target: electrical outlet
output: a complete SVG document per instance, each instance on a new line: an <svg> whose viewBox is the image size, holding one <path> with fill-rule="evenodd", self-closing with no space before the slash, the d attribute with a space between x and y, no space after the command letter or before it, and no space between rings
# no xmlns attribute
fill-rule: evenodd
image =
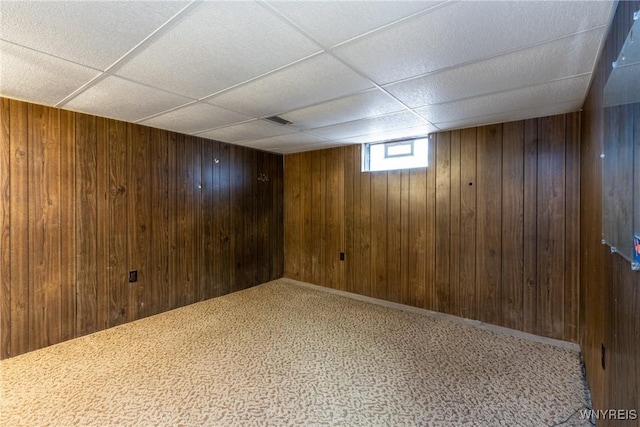
<svg viewBox="0 0 640 427"><path fill-rule="evenodd" d="M129 281L130 283L137 282L138 278L138 271L136 270L134 270L129 272Z"/></svg>

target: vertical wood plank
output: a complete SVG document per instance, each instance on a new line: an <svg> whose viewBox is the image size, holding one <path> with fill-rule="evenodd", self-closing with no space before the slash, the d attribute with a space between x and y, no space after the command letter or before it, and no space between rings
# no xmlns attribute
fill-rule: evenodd
<svg viewBox="0 0 640 427"><path fill-rule="evenodd" d="M456 130L451 132L451 145L450 154L451 158L450 169L450 244L449 266L450 270L449 275L449 313L455 315L459 315L460 311L460 303L459 299L460 293L459 283L460 279L461 228L461 132Z"/></svg>
<svg viewBox="0 0 640 427"><path fill-rule="evenodd" d="M117 121L109 121L109 234L108 238L109 252L109 325L114 326L123 324L133 317L129 303L128 262L128 238L129 220L128 216L129 178L129 145L127 139L127 124Z"/></svg>
<svg viewBox="0 0 640 427"><path fill-rule="evenodd" d="M338 148L326 150L325 165L324 194L326 202L324 206L324 211L323 234L325 242L324 249L325 271L323 285L336 289L338 289L339 276L336 261L338 258L337 247L338 243L336 234L339 232L338 215L338 204L335 192L338 191L338 179L339 167L337 164L337 154Z"/></svg>
<svg viewBox="0 0 640 427"><path fill-rule="evenodd" d="M257 164L256 151L245 149L244 158L245 158L244 177L243 207L244 221L244 240L241 242L243 263L245 266L242 271L244 278L241 284L241 289L258 284L257 274L258 270L257 265L257 230L256 226L257 222L256 218L257 208L256 202L257 198Z"/></svg>
<svg viewBox="0 0 640 427"><path fill-rule="evenodd" d="M97 257L97 174L96 117L76 113L76 204L76 252L77 284L76 331L77 335L83 335L97 331L97 266L95 261Z"/></svg>
<svg viewBox="0 0 640 427"><path fill-rule="evenodd" d="M10 216L11 238L11 323L11 355L17 355L29 351L29 332L30 328L29 319L29 248L28 244L29 214L27 207L29 203L29 191L28 184L29 180L28 167L29 160L28 137L28 103L11 100L10 105L10 172L11 193Z"/></svg>
<svg viewBox="0 0 640 427"><path fill-rule="evenodd" d="M478 128L477 157L477 235L476 242L477 264L477 278L478 315L480 320L490 323L498 323L501 318L500 308L501 284L501 267L502 249L501 244L502 232L501 206L502 162L502 125L492 125Z"/></svg>
<svg viewBox="0 0 640 427"><path fill-rule="evenodd" d="M459 313L461 317L470 318L477 318L476 273L476 233L477 209L476 205L477 185L476 169L477 165L476 159L477 141L476 128L469 128L461 131L461 139L460 170L461 176L460 199L460 215L461 221L460 228L461 232L459 279Z"/></svg>
<svg viewBox="0 0 640 427"><path fill-rule="evenodd" d="M231 248L231 234L232 230L231 211L231 201L230 156L230 146L227 144L220 144L218 153L219 163L216 164L219 171L219 177L220 183L217 202L219 212L218 219L219 217L217 235L219 247L219 282L221 287L220 291L224 294L231 292L232 277L231 274L232 263Z"/></svg>
<svg viewBox="0 0 640 427"><path fill-rule="evenodd" d="M60 301L61 297L60 244L60 178L59 114L58 110L38 105L29 105L30 128L29 143L30 158L29 171L29 192L30 196L29 211L30 230L29 247L31 258L29 273L30 291L30 349L34 350L60 341Z"/></svg>
<svg viewBox="0 0 640 427"><path fill-rule="evenodd" d="M334 273L336 289L345 291L345 268L344 261L340 261L340 253L345 251L344 246L345 232L344 228L345 210L344 177L344 160L346 147L341 147L333 150L333 154L331 158L334 172L331 182L331 189L336 191L332 191L331 198L333 199L335 208L332 221L333 225L332 240L332 262Z"/></svg>
<svg viewBox="0 0 640 427"><path fill-rule="evenodd" d="M356 173L358 173L360 165L359 160L356 156L358 145L344 147L344 231L345 235L344 244L345 260L343 261L345 274L344 275L344 289L349 292L355 292L355 282L358 278L354 277L355 261L355 231L354 182Z"/></svg>
<svg viewBox="0 0 640 427"><path fill-rule="evenodd" d="M563 339L577 343L579 336L579 320L578 315L579 309L580 263L580 138L580 113L567 114L565 157L565 192L566 196L565 215L565 240L566 244L565 271L564 285L565 299L564 328Z"/></svg>
<svg viewBox="0 0 640 427"><path fill-rule="evenodd" d="M311 253L315 244L315 237L312 232L312 177L310 173L313 160L313 156L309 153L301 153L298 157L300 166L299 170L300 188L300 201L298 222L300 223L298 230L300 234L298 238L301 246L298 254L299 258L300 280L308 282L313 282L313 266Z"/></svg>
<svg viewBox="0 0 640 427"><path fill-rule="evenodd" d="M243 274L242 270L244 261L242 257L243 252L242 243L244 240L244 229L243 202L244 200L242 192L244 185L244 148L232 145L230 155L230 160L231 168L230 172L231 186L231 255L232 259L231 282L231 290L234 291L241 289Z"/></svg>
<svg viewBox="0 0 640 427"><path fill-rule="evenodd" d="M314 152L312 163L312 216L311 221L312 233L317 240L311 253L312 263L312 283L322 285L324 284L324 273L325 269L324 258L325 260L324 250L326 238L323 232L324 228L324 178L323 180L325 152ZM290 194L285 187L285 198L289 198ZM297 193L293 192L294 198ZM297 173L302 173L299 169ZM289 160L289 156L287 156L287 161Z"/></svg>
<svg viewBox="0 0 640 427"><path fill-rule="evenodd" d="M400 281L400 289L399 302L403 304L409 304L411 300L409 278L409 264L410 248L409 225L410 210L409 206L410 200L410 182L411 170L402 170L401 175L400 216L401 214L399 231L400 241L400 270L401 274Z"/></svg>
<svg viewBox="0 0 640 427"><path fill-rule="evenodd" d="M431 310L436 310L436 215L436 200L437 152L437 139L435 135L430 135L428 151L428 161L431 166L427 168L425 193L426 195L425 236L426 243L425 260L425 289L424 308Z"/></svg>
<svg viewBox="0 0 640 427"><path fill-rule="evenodd" d="M386 256L387 270L386 291L388 300L394 302L400 302L401 296L401 261L402 257L401 234L401 206L402 198L401 190L402 178L400 169L393 171L389 171L387 175L387 210L386 214L387 222L386 226L387 242L386 246L387 250Z"/></svg>
<svg viewBox="0 0 640 427"><path fill-rule="evenodd" d="M564 331L564 296L565 256L564 239L560 238L565 236L564 216L565 210L565 176L564 172L565 160L565 116L553 116L539 119L538 124L539 129L538 178L537 256L538 260L538 333L555 338L562 338Z"/></svg>
<svg viewBox="0 0 640 427"><path fill-rule="evenodd" d="M151 257L152 269L151 273L152 303L152 315L169 309L169 299L170 287L173 286L171 267L171 248L173 244L173 209L175 205L174 194L170 185L173 178L173 168L170 164L168 132L161 131L153 129L151 135L151 143L149 149L149 155L151 159L151 241L152 248Z"/></svg>
<svg viewBox="0 0 640 427"><path fill-rule="evenodd" d="M364 226L364 222L362 214L363 206L362 183L366 174L361 171L362 148L361 144L354 147L354 156L357 163L353 172L353 228L353 250L351 255L347 255L351 260L353 267L353 292L364 295L364 284L365 276L368 277L365 273L367 267L364 263L363 238Z"/></svg>
<svg viewBox="0 0 640 427"><path fill-rule="evenodd" d="M436 135L436 195L435 214L436 230L435 237L436 241L435 264L435 307L437 311L448 313L450 306L449 302L450 294L450 258L452 229L451 216L451 132L443 132Z"/></svg>
<svg viewBox="0 0 640 427"><path fill-rule="evenodd" d="M205 139L202 143L202 166L201 171L202 175L201 180L202 184L201 199L202 235L202 246L200 260L200 265L202 277L200 281L200 289L199 294L201 300L210 298L218 295L218 285L215 269L218 266L217 253L218 248L215 229L217 225L217 210L215 204L216 193L220 189L216 187L216 180L215 173L220 171L215 166L214 159L217 155L217 149L218 143Z"/></svg>
<svg viewBox="0 0 640 427"><path fill-rule="evenodd" d="M71 112L60 109L60 188L61 192L60 205L60 228L61 232L60 249L61 281L61 312L60 341L65 341L75 337L76 297L76 230L75 219L76 193L75 186L76 182L75 173L75 115Z"/></svg>
<svg viewBox="0 0 640 427"><path fill-rule="evenodd" d="M426 264L426 223L427 201L425 196L426 186L427 168L421 168L419 169L411 169L410 173L409 216L409 250L408 254L409 282L409 291L410 297L409 304L418 307L426 307L425 298L426 286L425 282L426 274L425 268Z"/></svg>
<svg viewBox="0 0 640 427"><path fill-rule="evenodd" d="M12 194L11 189L10 172L11 164L10 160L11 156L10 142L11 124L10 99L0 98L0 359L11 357L11 330L12 326L11 315L12 306L11 299L11 221L10 215Z"/></svg>
<svg viewBox="0 0 640 427"><path fill-rule="evenodd" d="M523 265L523 330L532 333L537 332L537 291L538 287L537 266L537 230L538 224L537 220L538 166L538 119L525 120L524 127L524 173L523 177L524 185L523 201L524 205L524 215L523 219L524 229L523 252L524 256Z"/></svg>
<svg viewBox="0 0 640 427"><path fill-rule="evenodd" d="M387 172L371 172L371 227L372 231L371 236L371 289L372 297L382 299L386 299L388 295L387 290L388 277L387 268L387 235L388 231L387 204L388 199L387 194L388 183L387 182Z"/></svg>
<svg viewBox="0 0 640 427"><path fill-rule="evenodd" d="M361 201L360 208L361 226L360 243L361 261L364 267L372 265L372 206L371 202L372 198L372 173L362 173L360 177L361 179ZM373 296L373 284L371 276L368 269L363 271L360 277L362 284L362 291L364 295Z"/></svg>
<svg viewBox="0 0 640 427"><path fill-rule="evenodd" d="M503 247L502 262L502 294L501 298L502 308L502 316L501 325L521 331L523 322L523 292L524 270L524 121L506 123L502 126L504 139L502 165L502 243Z"/></svg>
<svg viewBox="0 0 640 427"><path fill-rule="evenodd" d="M152 269L151 234L151 197L148 191L150 187L150 175L151 165L149 161L150 129L143 126L128 124L127 129L128 133L129 151L128 165L129 169L128 228L128 253L129 271L138 270L138 281L130 285L129 313L132 320L148 316L151 312L151 273Z"/></svg>
<svg viewBox="0 0 640 427"><path fill-rule="evenodd" d="M256 180L258 192L256 199L257 203L257 213L256 211L257 229L256 233L257 239L257 250L258 270L257 283L263 283L269 281L269 259L270 255L269 244L269 218L272 207L271 190L272 183L271 182L271 165L273 156L265 152L257 152L258 160L258 174L264 174L266 178L261 181ZM309 253L305 251L305 254Z"/></svg>
<svg viewBox="0 0 640 427"><path fill-rule="evenodd" d="M97 213L97 251L98 257L96 261L96 316L97 330L102 330L108 327L110 306L109 298L109 278L110 274L109 267L110 261L109 244L108 240L110 220L109 213L109 180L110 159L108 155L109 151L109 119L97 118L96 123L96 145L97 167L96 171Z"/></svg>
<svg viewBox="0 0 640 427"><path fill-rule="evenodd" d="M299 221L301 213L300 203L301 197L300 183L302 154L286 155L285 162L284 191L286 195L285 202L285 255L284 259L285 265L285 277L299 280L301 278L300 269L300 236Z"/></svg>
<svg viewBox="0 0 640 427"><path fill-rule="evenodd" d="M275 234L276 243L274 261L274 272L271 277L282 277L284 274L284 223L283 219L284 217L284 156L279 156L278 164L276 169L274 189L275 211L275 215L277 219L275 222L277 232Z"/></svg>

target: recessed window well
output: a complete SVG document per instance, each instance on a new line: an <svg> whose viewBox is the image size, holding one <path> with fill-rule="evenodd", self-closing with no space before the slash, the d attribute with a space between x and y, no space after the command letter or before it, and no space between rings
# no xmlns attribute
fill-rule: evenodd
<svg viewBox="0 0 640 427"><path fill-rule="evenodd" d="M428 144L429 138L421 138L417 139L412 139L380 143L364 144L362 152L362 171L379 171L403 169L427 167L428 163Z"/></svg>

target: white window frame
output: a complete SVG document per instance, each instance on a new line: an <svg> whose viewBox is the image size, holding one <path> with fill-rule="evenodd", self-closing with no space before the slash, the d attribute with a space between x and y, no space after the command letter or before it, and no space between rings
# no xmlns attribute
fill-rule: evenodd
<svg viewBox="0 0 640 427"><path fill-rule="evenodd" d="M362 147L362 172L368 172L420 168L428 167L428 155L430 136L415 138L373 143L365 143ZM393 147L410 146L410 149L405 153L393 153ZM376 151L373 156L371 155L372 147Z"/></svg>

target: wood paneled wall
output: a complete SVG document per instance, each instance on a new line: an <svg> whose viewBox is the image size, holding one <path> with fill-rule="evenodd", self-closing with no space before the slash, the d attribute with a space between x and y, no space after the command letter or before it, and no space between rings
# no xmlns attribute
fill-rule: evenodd
<svg viewBox="0 0 640 427"><path fill-rule="evenodd" d="M615 61L633 22L633 12L640 10L640 0L619 2L617 11L595 72L594 79L585 104L582 130L583 138L581 150L581 223L582 234L581 295L582 302L580 315L582 330L580 342L587 370L587 377L595 409L634 409L640 412L640 273L631 271L629 262L617 254L611 254L609 247L601 244L602 218L602 172L600 155L605 144L613 142L610 135L605 135L603 97L603 90L611 69L611 63ZM637 107L635 115L627 108L628 114L620 119L638 127L640 121ZM601 420L597 425L637 425L638 421L625 421ZM602 368L602 345L605 349L605 369Z"/></svg>
<svg viewBox="0 0 640 427"><path fill-rule="evenodd" d="M0 98L0 357L5 358L130 321L281 277L283 270L283 185L282 156L103 118ZM138 282L128 283L129 270L138 270ZM256 178L263 173L270 177L267 183Z"/></svg>
<svg viewBox="0 0 640 427"><path fill-rule="evenodd" d="M576 113L537 119L438 133L430 140L428 168L372 173L361 173L361 146L350 146L285 156L285 276L291 278L387 300L452 314L554 338L576 342L578 337L579 273L579 162L580 114ZM345 261L340 261L340 252L345 252Z"/></svg>

